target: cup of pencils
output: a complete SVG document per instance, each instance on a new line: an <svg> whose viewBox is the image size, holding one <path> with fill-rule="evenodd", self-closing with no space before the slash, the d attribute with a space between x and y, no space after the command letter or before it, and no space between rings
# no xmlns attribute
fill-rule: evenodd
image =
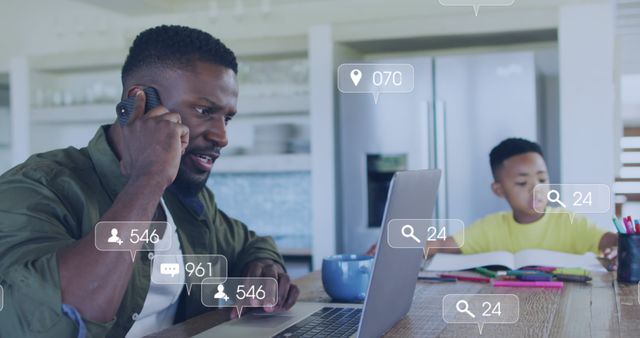
<svg viewBox="0 0 640 338"><path fill-rule="evenodd" d="M624 232L619 231L618 236L618 265L617 278L619 282L630 283L636 283L640 282L640 231L636 231L636 225L640 224L639 220L632 220L630 216L623 219L624 223Z"/></svg>

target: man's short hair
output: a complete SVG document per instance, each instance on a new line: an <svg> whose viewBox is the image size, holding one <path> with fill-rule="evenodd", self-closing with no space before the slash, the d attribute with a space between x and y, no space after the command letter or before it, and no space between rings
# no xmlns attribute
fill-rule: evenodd
<svg viewBox="0 0 640 338"><path fill-rule="evenodd" d="M122 69L121 77L123 85L130 76L142 70L150 68L189 70L196 62L204 62L223 66L232 70L237 74L237 61L233 52L218 39L203 31L189 27L173 25L162 25L142 31L134 40Z"/></svg>
<svg viewBox="0 0 640 338"><path fill-rule="evenodd" d="M508 138L499 143L497 146L492 149L489 156L491 169L495 180L497 180L497 172L505 161L510 158L522 154L532 152L537 153L544 157L541 147L537 143L521 138Z"/></svg>

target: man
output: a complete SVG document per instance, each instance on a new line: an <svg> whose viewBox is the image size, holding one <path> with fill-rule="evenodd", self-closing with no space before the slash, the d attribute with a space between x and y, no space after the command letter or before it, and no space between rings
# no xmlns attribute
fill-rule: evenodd
<svg viewBox="0 0 640 338"><path fill-rule="evenodd" d="M61 337L131 337L145 335L205 312L197 285L188 295L181 285L176 289L151 283L153 252L143 252L148 248L139 243L135 249L140 250L133 263L128 251L97 251L95 244L95 225L102 221L165 221L174 226L161 229L164 239L171 235L175 240L171 250L180 254L220 254L226 256L231 276L272 277L278 281L278 302L275 308L265 308L267 312L289 309L296 301L299 291L289 280L283 266L283 261L270 237L258 237L242 223L229 217L216 207L213 195L205 184L221 149L227 145L226 125L235 114L238 94L236 57L224 44L207 33L192 28L177 26L160 26L145 31L136 37L122 69L123 99L135 95L135 107L128 123L102 126L85 149L69 148L36 155L0 177L0 280L5 290L5 308L0 314L0 337ZM162 104L144 114L146 86L156 88ZM124 234L124 225L113 225Z"/></svg>

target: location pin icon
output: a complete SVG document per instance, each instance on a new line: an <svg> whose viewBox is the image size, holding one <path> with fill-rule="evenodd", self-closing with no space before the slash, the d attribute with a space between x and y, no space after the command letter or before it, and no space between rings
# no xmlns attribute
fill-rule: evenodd
<svg viewBox="0 0 640 338"><path fill-rule="evenodd" d="M353 69L350 74L351 79L356 87L360 81L362 77L362 74L360 70L358 69Z"/></svg>

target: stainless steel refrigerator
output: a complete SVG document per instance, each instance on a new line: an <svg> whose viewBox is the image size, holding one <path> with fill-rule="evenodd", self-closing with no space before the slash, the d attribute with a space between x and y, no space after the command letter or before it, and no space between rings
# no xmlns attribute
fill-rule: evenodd
<svg viewBox="0 0 640 338"><path fill-rule="evenodd" d="M384 58L351 61L363 63L407 63L413 65L415 72L414 91L407 94L381 94L376 105L370 94L340 94L339 109L339 194L340 214L338 248L340 252L360 253L377 241L390 178L396 170L431 168L436 167L444 170L434 218L460 218L467 226L482 216L501 210L508 210L508 205L491 192L490 185L493 181L489 165L489 151L506 137L521 137L537 141L538 129L535 53L531 51L508 52L430 57Z"/></svg>

